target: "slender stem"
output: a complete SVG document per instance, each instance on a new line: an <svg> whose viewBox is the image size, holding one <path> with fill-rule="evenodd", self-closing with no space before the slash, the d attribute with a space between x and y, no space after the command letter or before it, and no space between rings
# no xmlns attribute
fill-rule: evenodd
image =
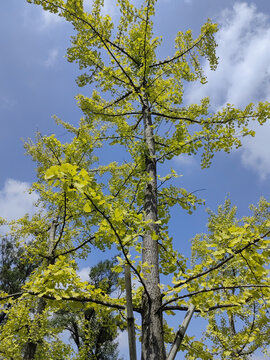
<svg viewBox="0 0 270 360"><path fill-rule="evenodd" d="M186 331L191 319L195 309L195 305L191 304L190 305L187 312L185 317L178 331L177 331L175 339L170 351L169 356L168 354L167 360L174 360L184 337Z"/></svg>
<svg viewBox="0 0 270 360"><path fill-rule="evenodd" d="M136 345L135 328L135 324L133 312L132 298L132 294L131 277L130 267L127 263L127 265L125 265L125 278L126 298L127 316L128 334L129 348L130 360L135 360L137 359L136 350Z"/></svg>

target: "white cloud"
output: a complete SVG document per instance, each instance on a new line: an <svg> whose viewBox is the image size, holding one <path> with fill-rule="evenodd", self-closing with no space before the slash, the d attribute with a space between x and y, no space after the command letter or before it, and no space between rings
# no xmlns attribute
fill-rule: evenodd
<svg viewBox="0 0 270 360"><path fill-rule="evenodd" d="M22 217L26 213L33 214L35 208L34 204L38 199L38 194L33 191L30 195L28 191L29 189L29 184L25 182L21 182L16 180L11 179L7 179L2 190L0 190L0 216L8 220L13 220Z"/></svg>
<svg viewBox="0 0 270 360"><path fill-rule="evenodd" d="M59 17L57 14L51 13L48 11L44 11L42 8L41 18L40 29L46 29L51 27L64 21L63 18Z"/></svg>
<svg viewBox="0 0 270 360"><path fill-rule="evenodd" d="M46 67L50 67L54 66L57 60L58 54L59 56L59 51L56 49L52 49L49 53L48 57L47 58L44 62L44 64Z"/></svg>
<svg viewBox="0 0 270 360"><path fill-rule="evenodd" d="M117 2L112 0L104 0L104 6L102 10L102 14L108 14L112 17L116 15L117 13L117 5L116 7ZM84 0L84 10L90 12L92 7L92 0Z"/></svg>
<svg viewBox="0 0 270 360"><path fill-rule="evenodd" d="M114 2L111 0L105 0L104 3L104 13L106 14L110 14L111 16L115 16L117 12L116 2Z"/></svg>
<svg viewBox="0 0 270 360"><path fill-rule="evenodd" d="M187 166L189 167L196 164L196 162L194 158L194 157L191 156L186 154L182 154L174 158L174 160L178 165Z"/></svg>
<svg viewBox="0 0 270 360"><path fill-rule="evenodd" d="M104 0L104 6L102 10L102 14L108 14L112 17L116 16L119 12L119 8L117 5L117 1L115 0ZM90 10L91 12L92 4L92 0L84 0L84 10L89 12ZM133 5L138 7L142 5L144 1L140 0L130 0L130 1ZM184 0L185 3L190 3L194 0ZM170 2L170 0L160 0L158 1Z"/></svg>
<svg viewBox="0 0 270 360"><path fill-rule="evenodd" d="M241 157L243 164L248 168L250 168L257 172L261 180L265 180L270 174L270 148L269 144L270 132L270 122L262 126L258 126L254 127L256 134L255 138L247 138L243 141L244 145L242 150Z"/></svg>
<svg viewBox="0 0 270 360"><path fill-rule="evenodd" d="M24 26L28 28L34 29L38 31L45 31L49 30L54 27L54 26L65 22L65 20L57 15L44 10L39 6L30 6L24 8L23 15Z"/></svg>
<svg viewBox="0 0 270 360"><path fill-rule="evenodd" d="M78 271L78 275L81 279L83 281L88 281L89 279L89 277L90 267L86 267L82 268L82 269Z"/></svg>
<svg viewBox="0 0 270 360"><path fill-rule="evenodd" d="M244 3L236 3L232 10L224 10L220 24L220 30L217 35L218 48L217 49L217 54L219 58L219 65L215 72L211 71L206 64L204 68L208 81L207 85L201 86L193 85L188 91L187 98L188 102L198 102L203 96L210 95L213 106L217 108L228 102L235 104L237 106L242 106L248 102L261 100L269 98L270 80L270 23L266 15L257 12L255 6Z"/></svg>
<svg viewBox="0 0 270 360"><path fill-rule="evenodd" d="M225 10L222 14L220 24L220 30L217 35L219 64L216 71L212 72L207 65L203 66L209 82L204 86L196 85L190 86L187 92L186 101L189 103L199 102L202 97L210 96L213 108L217 109L228 103L241 107L251 102L270 100L270 20L266 15L257 11L255 5L249 5L244 2L236 2L231 10ZM270 172L269 140L270 136L270 126L267 125L263 127L255 126L254 130L258 130L255 139L244 139L241 158L244 165L257 172L261 178L265 178Z"/></svg>

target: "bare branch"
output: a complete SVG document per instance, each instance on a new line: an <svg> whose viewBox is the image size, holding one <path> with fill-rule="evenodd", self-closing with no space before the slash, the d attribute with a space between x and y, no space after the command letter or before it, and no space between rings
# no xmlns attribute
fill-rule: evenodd
<svg viewBox="0 0 270 360"><path fill-rule="evenodd" d="M1 301L12 298L16 298L20 297L25 293L22 291L20 292L19 292L3 296L0 296L0 301Z"/></svg>
<svg viewBox="0 0 270 360"><path fill-rule="evenodd" d="M241 305L237 304L218 304L211 307L209 307L206 311L204 308L203 312L210 312L219 309L227 308L238 307ZM188 307L175 305L173 306L168 306L164 307L163 311L169 310L174 311L175 309L175 311L179 310L180 311L184 311L188 310ZM195 312L200 313L203 311L195 308Z"/></svg>
<svg viewBox="0 0 270 360"><path fill-rule="evenodd" d="M187 279L183 281L181 281L173 287L175 288L179 287L192 281L196 279L206 275L211 272L218 269L231 260L238 254L242 253L242 252L250 247L255 245L261 240L268 236L270 233L270 229L269 231L265 233L262 237L258 238L257 238L253 241L250 242L243 247L239 249L234 251L234 254L229 255L231 256L226 257L215 265L204 271L198 274L194 275Z"/></svg>
<svg viewBox="0 0 270 360"><path fill-rule="evenodd" d="M119 102L120 102L126 98L133 93L131 92L133 91L129 91L123 95L111 103L105 106L102 110L106 110L106 109L115 105Z"/></svg>
<svg viewBox="0 0 270 360"><path fill-rule="evenodd" d="M147 293L148 298L150 298L150 297L145 284L140 274L134 266L130 261L128 257L124 246L120 236L119 235L115 227L108 216L101 210L100 210L92 199L88 194L84 192L85 197L89 200L94 207L97 212L101 214L103 218L107 221L114 233L116 237L121 248L123 254L127 263L134 272L138 277L141 283L144 288L146 295Z"/></svg>
<svg viewBox="0 0 270 360"><path fill-rule="evenodd" d="M171 154L176 153L174 152L178 151L188 145L192 144L192 143L203 139L207 136L200 136L198 137L193 139L178 147L177 147L170 151L164 154L158 158L157 157L156 162L158 162L162 160Z"/></svg>
<svg viewBox="0 0 270 360"><path fill-rule="evenodd" d="M61 300L70 301L76 301L82 303L93 303L120 310L124 310L127 308L123 305L115 304L110 302L97 299L95 299L88 297L84 297L80 296L76 297L72 296L61 296ZM0 297L0 301L2 301L11 298L17 298L22 296L23 295L28 294L34 296L39 296L39 298L41 298L49 300L57 300L56 297L50 295L44 294L40 296L40 293L31 291L22 291L20 292ZM133 310L139 313L141 313L141 309L137 307L134 307Z"/></svg>
<svg viewBox="0 0 270 360"><path fill-rule="evenodd" d="M136 129L142 120L143 118L143 114L139 113L141 114L141 116L138 120L136 124L133 126L132 130L136 130Z"/></svg>
<svg viewBox="0 0 270 360"><path fill-rule="evenodd" d="M172 62L177 60L182 57L189 52L201 42L207 34L207 31L200 39L189 48L185 50L185 51L180 54L173 57L169 59L161 61L157 63L153 64L149 66L151 68L161 66Z"/></svg>
<svg viewBox="0 0 270 360"><path fill-rule="evenodd" d="M55 250L56 250L57 247L62 238L66 222L67 208L67 201L66 190L64 193L64 209L63 222L58 239L55 243L53 247L52 254L53 255Z"/></svg>
<svg viewBox="0 0 270 360"><path fill-rule="evenodd" d="M135 165L131 170L129 174L127 176L124 181L119 188L116 194L112 195L115 197L117 197L121 191L122 189L130 178L136 169L138 165L136 163Z"/></svg>
<svg viewBox="0 0 270 360"><path fill-rule="evenodd" d="M97 35L109 54L121 70L124 75L126 76L129 81L130 84L137 93L138 88L133 82L131 78L124 68L123 67L120 62L109 47L108 44L115 48L124 54L133 61L136 65L140 66L140 64L123 49L113 42L112 42L97 31L97 29L89 22L84 19L83 19L76 14L70 11L59 5L56 5L56 7L64 12L68 13L71 16L89 26L92 31ZM47 0L42 0L51 5L53 4L51 2ZM142 99L141 97L141 101L143 102Z"/></svg>
<svg viewBox="0 0 270 360"><path fill-rule="evenodd" d="M161 310L167 305L175 301L182 300L180 299L188 298L204 293L217 291L224 290L228 290L243 288L260 288L258 289L265 288L270 288L270 285L258 285L253 284L249 285L243 285L225 286L221 286L209 289L203 289L193 292L180 296L174 298L169 300L161 306Z"/></svg>
<svg viewBox="0 0 270 360"><path fill-rule="evenodd" d="M117 117L121 116L134 115L141 115L141 112L128 112L124 113L110 114L98 112L91 111L92 114L97 115L111 117Z"/></svg>
<svg viewBox="0 0 270 360"><path fill-rule="evenodd" d="M149 10L150 0L148 0L147 7L146 19L145 23L144 38L144 50L143 48L144 54L144 70L143 81L143 85L145 84L146 74L146 67L147 69L146 63L147 55L146 48L147 32L148 25L149 21Z"/></svg>
<svg viewBox="0 0 270 360"><path fill-rule="evenodd" d="M70 11L59 5L52 4L51 2L47 0L42 0L48 4L53 5L57 8L68 14L74 18L89 26L94 33L95 34L97 35L103 44L107 47L106 43L107 43L125 55L137 65L140 66L140 63L133 57L123 48L115 43L106 38L101 34L98 31L91 23L77 15L77 14Z"/></svg>
<svg viewBox="0 0 270 360"><path fill-rule="evenodd" d="M89 238L76 247L68 250L64 252L60 253L55 256L56 258L60 256L66 255L73 252L78 250L94 239L95 239L95 236L93 236Z"/></svg>
<svg viewBox="0 0 270 360"><path fill-rule="evenodd" d="M240 256L243 258L247 265L254 278L257 282L258 284L259 282L259 280L256 275L248 261L245 256L241 253ZM261 296L264 303L264 305L266 309L267 313L268 312L267 305L267 303L264 297L262 290L261 291Z"/></svg>
<svg viewBox="0 0 270 360"><path fill-rule="evenodd" d="M243 345L237 352L238 355L242 355L243 353L243 351L248 344L249 340L249 338L251 335L254 329L256 316L256 306L254 302L253 305L253 312L252 321L248 330L248 337L247 335L246 340Z"/></svg>
<svg viewBox="0 0 270 360"><path fill-rule="evenodd" d="M203 123L200 121L199 121L189 118L178 116L173 115L169 115L153 111L151 111L151 115L152 113L153 115L162 117L174 120L182 120L187 121L192 123L201 124Z"/></svg>

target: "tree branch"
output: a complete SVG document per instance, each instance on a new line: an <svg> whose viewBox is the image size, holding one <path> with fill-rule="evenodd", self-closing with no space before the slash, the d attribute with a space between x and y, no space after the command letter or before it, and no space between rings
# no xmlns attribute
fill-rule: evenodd
<svg viewBox="0 0 270 360"><path fill-rule="evenodd" d="M180 296L174 298L169 300L161 306L160 310L163 310L164 307L169 304L175 301L177 301L186 298L190 298L190 297L204 293L223 290L228 290L243 288L270 288L270 285L256 285L250 284L252 285L243 285L225 286L221 286L209 289L203 289Z"/></svg>
<svg viewBox="0 0 270 360"><path fill-rule="evenodd" d="M143 48L144 54L144 69L143 82L143 86L145 85L146 75L146 62L147 58L146 45L147 35L147 31L149 20L149 12L150 0L148 0L147 6L146 19L145 23L144 38L144 50Z"/></svg>
<svg viewBox="0 0 270 360"><path fill-rule="evenodd" d="M105 108L104 106L102 110L105 110L110 107L114 106L114 105L128 97L128 96L132 94L132 91L129 91L123 95L111 103L105 106Z"/></svg>
<svg viewBox="0 0 270 360"><path fill-rule="evenodd" d="M168 115L161 113L153 111L151 111L151 115L152 114L156 116L159 116L170 119L175 120L182 120L187 121L192 123L201 124L203 123L200 121L195 120L190 118L182 117L172 115Z"/></svg>
<svg viewBox="0 0 270 360"><path fill-rule="evenodd" d="M262 237L258 238L257 238L253 241L250 242L243 247L238 250L235 250L233 254L226 258L226 257L220 262L206 270L198 274L194 275L187 279L183 281L181 281L173 287L175 288L179 287L192 281L203 276L204 276L213 271L216 270L231 260L238 254L242 253L245 250L252 246L257 244L258 242L266 237L270 234L270 229L269 231L265 233Z"/></svg>
<svg viewBox="0 0 270 360"><path fill-rule="evenodd" d="M150 68L155 67L161 66L172 62L178 59L186 54L199 44L204 38L207 34L207 31L200 39L189 48L180 54L173 57L169 59L161 61L157 63L153 64L149 66Z"/></svg>
<svg viewBox="0 0 270 360"><path fill-rule="evenodd" d="M94 33L99 37L101 41L107 49L106 43L110 44L111 46L115 48L123 54L125 55L137 65L140 66L140 63L134 58L124 49L115 43L106 38L101 34L99 32L91 23L77 15L78 14L74 13L59 5L55 5L51 3L51 2L47 0L43 0L43 2L45 2L48 4L52 5L73 17L74 18L89 26Z"/></svg>
<svg viewBox="0 0 270 360"><path fill-rule="evenodd" d="M97 115L103 116L114 117L124 116L131 115L141 115L141 112L131 112L112 114L101 113L99 112L91 111L92 114Z"/></svg>
<svg viewBox="0 0 270 360"><path fill-rule="evenodd" d="M193 142L201 140L205 138L207 136L199 136L201 137L194 138L194 139L189 141L182 145L168 152L163 154L163 155L156 159L156 162L158 162L162 160L164 158L171 154L172 154L188 145L192 144Z"/></svg>
<svg viewBox="0 0 270 360"><path fill-rule="evenodd" d="M130 267L135 273L138 277L148 297L150 298L148 291L144 282L140 274L130 261L126 253L125 248L119 235L117 231L112 223L110 219L104 212L99 209L91 198L88 194L84 192L85 197L89 200L94 207L97 212L101 214L103 218L107 221L114 233L116 237L121 248L123 254L127 263Z"/></svg>
<svg viewBox="0 0 270 360"><path fill-rule="evenodd" d="M133 173L136 169L138 165L136 163L135 165L131 170L129 174L127 176L124 181L121 185L116 193L117 194L113 194L114 197L117 197L121 191L123 187L127 182L132 175Z"/></svg>
<svg viewBox="0 0 270 360"><path fill-rule="evenodd" d="M208 308L208 310L203 310L204 313L205 312L210 312L215 310L225 308L238 307L241 305L237 304L218 304ZM175 305L173 306L168 306L164 307L162 311L170 310L173 311L184 311L188 310L188 307L186 306L181 306ZM195 312L200 313L202 312L202 310L198 309L195 309Z"/></svg>
<svg viewBox="0 0 270 360"><path fill-rule="evenodd" d="M80 17L76 14L70 11L59 5L56 5L56 7L64 12L68 13L71 16L84 23L88 25L93 32L97 35L109 54L121 70L124 75L126 76L134 90L137 92L138 89L133 82L131 78L128 73L127 73L123 67L120 62L109 47L108 44L115 48L124 54L129 58L137 65L141 65L123 49L108 39L103 37L91 23ZM48 4L54 5L49 1L47 0L42 0Z"/></svg>
<svg viewBox="0 0 270 360"><path fill-rule="evenodd" d="M76 247L68 250L64 252L58 254L54 257L56 258L60 256L66 255L70 253L78 250L88 243L94 239L95 239L95 236L92 236Z"/></svg>
<svg viewBox="0 0 270 360"><path fill-rule="evenodd" d="M54 252L56 249L58 245L62 238L66 222L66 217L67 213L66 215L67 209L67 200L66 191L64 191L64 209L63 222L60 232L59 236L53 247L52 252L52 256L54 253Z"/></svg>
<svg viewBox="0 0 270 360"><path fill-rule="evenodd" d="M100 300L87 297L76 297L72 296L68 297L64 296L61 296L61 300L70 301L76 301L82 303L93 303L120 310L125 310L126 308L124 305L114 304L107 301ZM23 291L25 292L20 292L1 297L0 296L0 301L2 301L6 299L11 298L19 297L25 294L28 294L34 296L39 296L40 294L41 293L30 291ZM49 300L57 300L56 297L50 295L44 294L40 296L41 298ZM141 309L134 306L133 310L139 313L141 313Z"/></svg>

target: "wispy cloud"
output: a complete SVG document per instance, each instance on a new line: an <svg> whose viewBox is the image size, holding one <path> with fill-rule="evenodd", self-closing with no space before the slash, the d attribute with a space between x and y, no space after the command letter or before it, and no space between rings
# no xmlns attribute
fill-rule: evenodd
<svg viewBox="0 0 270 360"><path fill-rule="evenodd" d="M48 11L43 10L40 6L36 7L32 6L29 6L24 8L23 15L24 26L28 28L34 29L38 31L47 31L53 28L57 25L66 23L65 22L65 20L61 17L60 17L56 14L51 13Z"/></svg>
<svg viewBox="0 0 270 360"><path fill-rule="evenodd" d="M117 2L112 0L104 0L104 6L102 10L103 15L104 14L108 14L112 17L116 15L118 11L117 8ZM86 11L90 12L92 8L92 0L84 0L84 7L85 11Z"/></svg>
<svg viewBox="0 0 270 360"><path fill-rule="evenodd" d="M174 158L174 161L178 164L176 165L185 166L189 166L189 167L196 164L196 161L194 157L186 154L182 154Z"/></svg>
<svg viewBox="0 0 270 360"><path fill-rule="evenodd" d="M243 140L244 145L242 149L241 155L241 159L245 167L250 168L254 171L257 172L261 180L265 180L270 174L270 148L269 144L270 134L270 123L267 123L262 126L257 125L253 127L256 132L255 138L247 138Z"/></svg>
<svg viewBox="0 0 270 360"><path fill-rule="evenodd" d="M64 21L64 19L60 17L56 14L51 13L47 11L41 10L42 11L41 16L40 29L46 29L51 27L57 24L59 24Z"/></svg>
<svg viewBox="0 0 270 360"><path fill-rule="evenodd" d="M264 14L257 11L255 5L249 5L244 2L236 2L232 9L228 9L222 13L220 24L220 30L217 36L217 40L218 44L217 53L219 57L219 65L217 70L213 73L206 64L204 69L208 79L208 83L204 86L199 86L195 85L190 87L187 92L186 101L190 103L197 102L203 97L210 96L213 108L217 109L228 103L241 107L251 102L257 103L259 101L270 100L270 23L269 18ZM270 126L255 126L256 136L254 139L244 139L241 158L244 165L257 172L261 178L265 178L270 172L269 140L270 134Z"/></svg>
<svg viewBox="0 0 270 360"><path fill-rule="evenodd" d="M54 66L57 60L59 53L60 52L56 49L52 49L49 53L49 54L47 58L44 62L44 64L46 67L50 67Z"/></svg>
<svg viewBox="0 0 270 360"><path fill-rule="evenodd" d="M83 281L88 281L89 279L89 277L90 267L86 267L82 268L82 269L78 271L78 275L81 279Z"/></svg>
<svg viewBox="0 0 270 360"><path fill-rule="evenodd" d="M34 204L38 199L38 194L33 191L30 195L28 191L30 186L28 183L19 181L12 179L7 179L4 185L3 189L0 190L0 216L8 220L17 219L21 217L26 213L33 214L35 209Z"/></svg>
<svg viewBox="0 0 270 360"><path fill-rule="evenodd" d="M15 102L7 96L5 94L4 96L0 95L0 108L8 109L12 108L15 104Z"/></svg>
<svg viewBox="0 0 270 360"><path fill-rule="evenodd" d="M267 98L270 87L270 54L269 50L270 42L270 26L269 19L263 13L258 13L255 6L244 3L236 3L232 9L223 12L220 23L220 30L217 35L217 40L218 44L217 53L219 57L219 65L215 72L211 71L206 64L204 68L208 81L207 85L201 86L194 85L188 90L187 99L190 102L197 102L204 96L209 95L213 106L217 108L228 102L235 104L237 106L244 106L248 101L261 100Z"/></svg>

